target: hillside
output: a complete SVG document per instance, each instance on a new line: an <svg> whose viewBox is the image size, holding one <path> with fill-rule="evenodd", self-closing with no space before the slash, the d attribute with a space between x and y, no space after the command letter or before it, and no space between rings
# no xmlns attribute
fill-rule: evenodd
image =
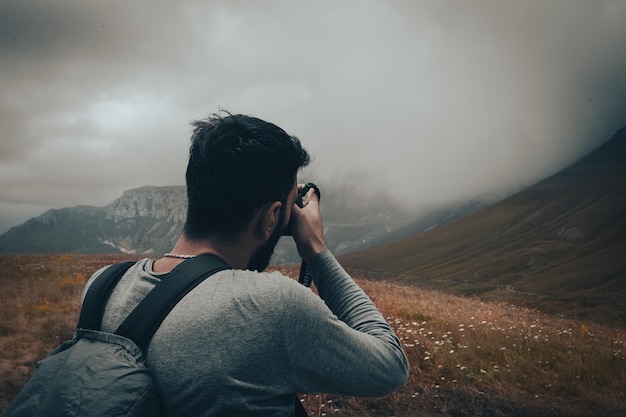
<svg viewBox="0 0 626 417"><path fill-rule="evenodd" d="M626 321L626 184L626 128L623 128L608 142L578 162L531 187L489 207L430 231L364 251L341 257L341 262L349 268L386 273L388 278L401 282L421 285L491 299L507 299L566 314Z"/></svg>
<svg viewBox="0 0 626 417"><path fill-rule="evenodd" d="M623 328L561 318L503 303L489 302L388 283L361 279L355 276L357 282L374 302L397 334L411 364L408 382L394 393L381 397L354 397L331 394L302 394L301 399L310 416L409 417L622 417L626 415L626 334ZM105 265L135 258L131 255L95 255L64 254L60 255L0 255L0 416L35 369L36 362L74 333L78 311L85 282L94 271ZM277 268L282 273L294 278L298 276L298 267ZM234 332L224 337L236 344L240 335Z"/></svg>

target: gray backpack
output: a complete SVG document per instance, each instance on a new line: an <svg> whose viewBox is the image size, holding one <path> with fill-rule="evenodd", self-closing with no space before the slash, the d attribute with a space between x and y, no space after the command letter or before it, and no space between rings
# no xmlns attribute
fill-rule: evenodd
<svg viewBox="0 0 626 417"><path fill-rule="evenodd" d="M114 333L101 332L102 316L108 299L114 287L134 262L116 264L108 268L93 281L84 299L75 336L58 347L46 358L38 363L34 374L6 411L3 417L7 417L134 416L162 416L162 407L158 397L157 387L144 358L151 338L171 309L192 289L207 277L218 271L230 268L222 259L214 255L204 254L183 262L166 275L129 315Z"/></svg>

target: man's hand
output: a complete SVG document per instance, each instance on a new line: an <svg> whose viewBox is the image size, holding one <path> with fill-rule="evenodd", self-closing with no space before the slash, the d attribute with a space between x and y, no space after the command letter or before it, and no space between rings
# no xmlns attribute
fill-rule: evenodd
<svg viewBox="0 0 626 417"><path fill-rule="evenodd" d="M307 262L317 254L327 249L324 239L323 232L323 225L319 202L315 189L311 188L307 193L303 199L303 207L301 208L294 204L291 215L292 232L300 257ZM305 184L298 184L298 190L303 188Z"/></svg>

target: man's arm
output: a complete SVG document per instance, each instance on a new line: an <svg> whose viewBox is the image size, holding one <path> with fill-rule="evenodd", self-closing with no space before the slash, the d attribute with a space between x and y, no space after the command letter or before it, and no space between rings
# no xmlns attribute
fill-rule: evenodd
<svg viewBox="0 0 626 417"><path fill-rule="evenodd" d="M330 252L324 251L310 259L309 267L320 296L300 297L292 302L293 310L286 320L289 324L287 337L298 392L324 392L349 395L368 396L384 395L396 389L405 383L408 377L408 361L395 334L371 301L339 264Z"/></svg>
<svg viewBox="0 0 626 417"><path fill-rule="evenodd" d="M398 339L377 308L346 272L327 249L323 234L323 223L317 194L311 189L306 196L304 207L294 207L292 212L293 234L300 256L308 263L309 271L318 289L319 299L308 292L297 291L298 299L290 301L292 310L286 319L288 326L287 342L292 354L292 363L295 374L294 378L299 390L305 392L328 392L352 395L374 396L387 394L405 383L408 377L408 362Z"/></svg>

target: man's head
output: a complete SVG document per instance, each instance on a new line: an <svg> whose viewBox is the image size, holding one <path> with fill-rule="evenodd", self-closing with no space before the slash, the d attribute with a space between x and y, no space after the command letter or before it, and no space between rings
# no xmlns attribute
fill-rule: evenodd
<svg viewBox="0 0 626 417"><path fill-rule="evenodd" d="M235 241L248 225L258 210L272 202L281 202L281 227L284 221L287 199L294 187L298 170L310 162L309 156L296 137L290 136L278 126L253 117L243 115L215 114L206 119L191 123L194 127L186 176L188 201L187 219L184 230L186 237L193 241L216 239L223 241ZM279 240L274 235L270 240Z"/></svg>

